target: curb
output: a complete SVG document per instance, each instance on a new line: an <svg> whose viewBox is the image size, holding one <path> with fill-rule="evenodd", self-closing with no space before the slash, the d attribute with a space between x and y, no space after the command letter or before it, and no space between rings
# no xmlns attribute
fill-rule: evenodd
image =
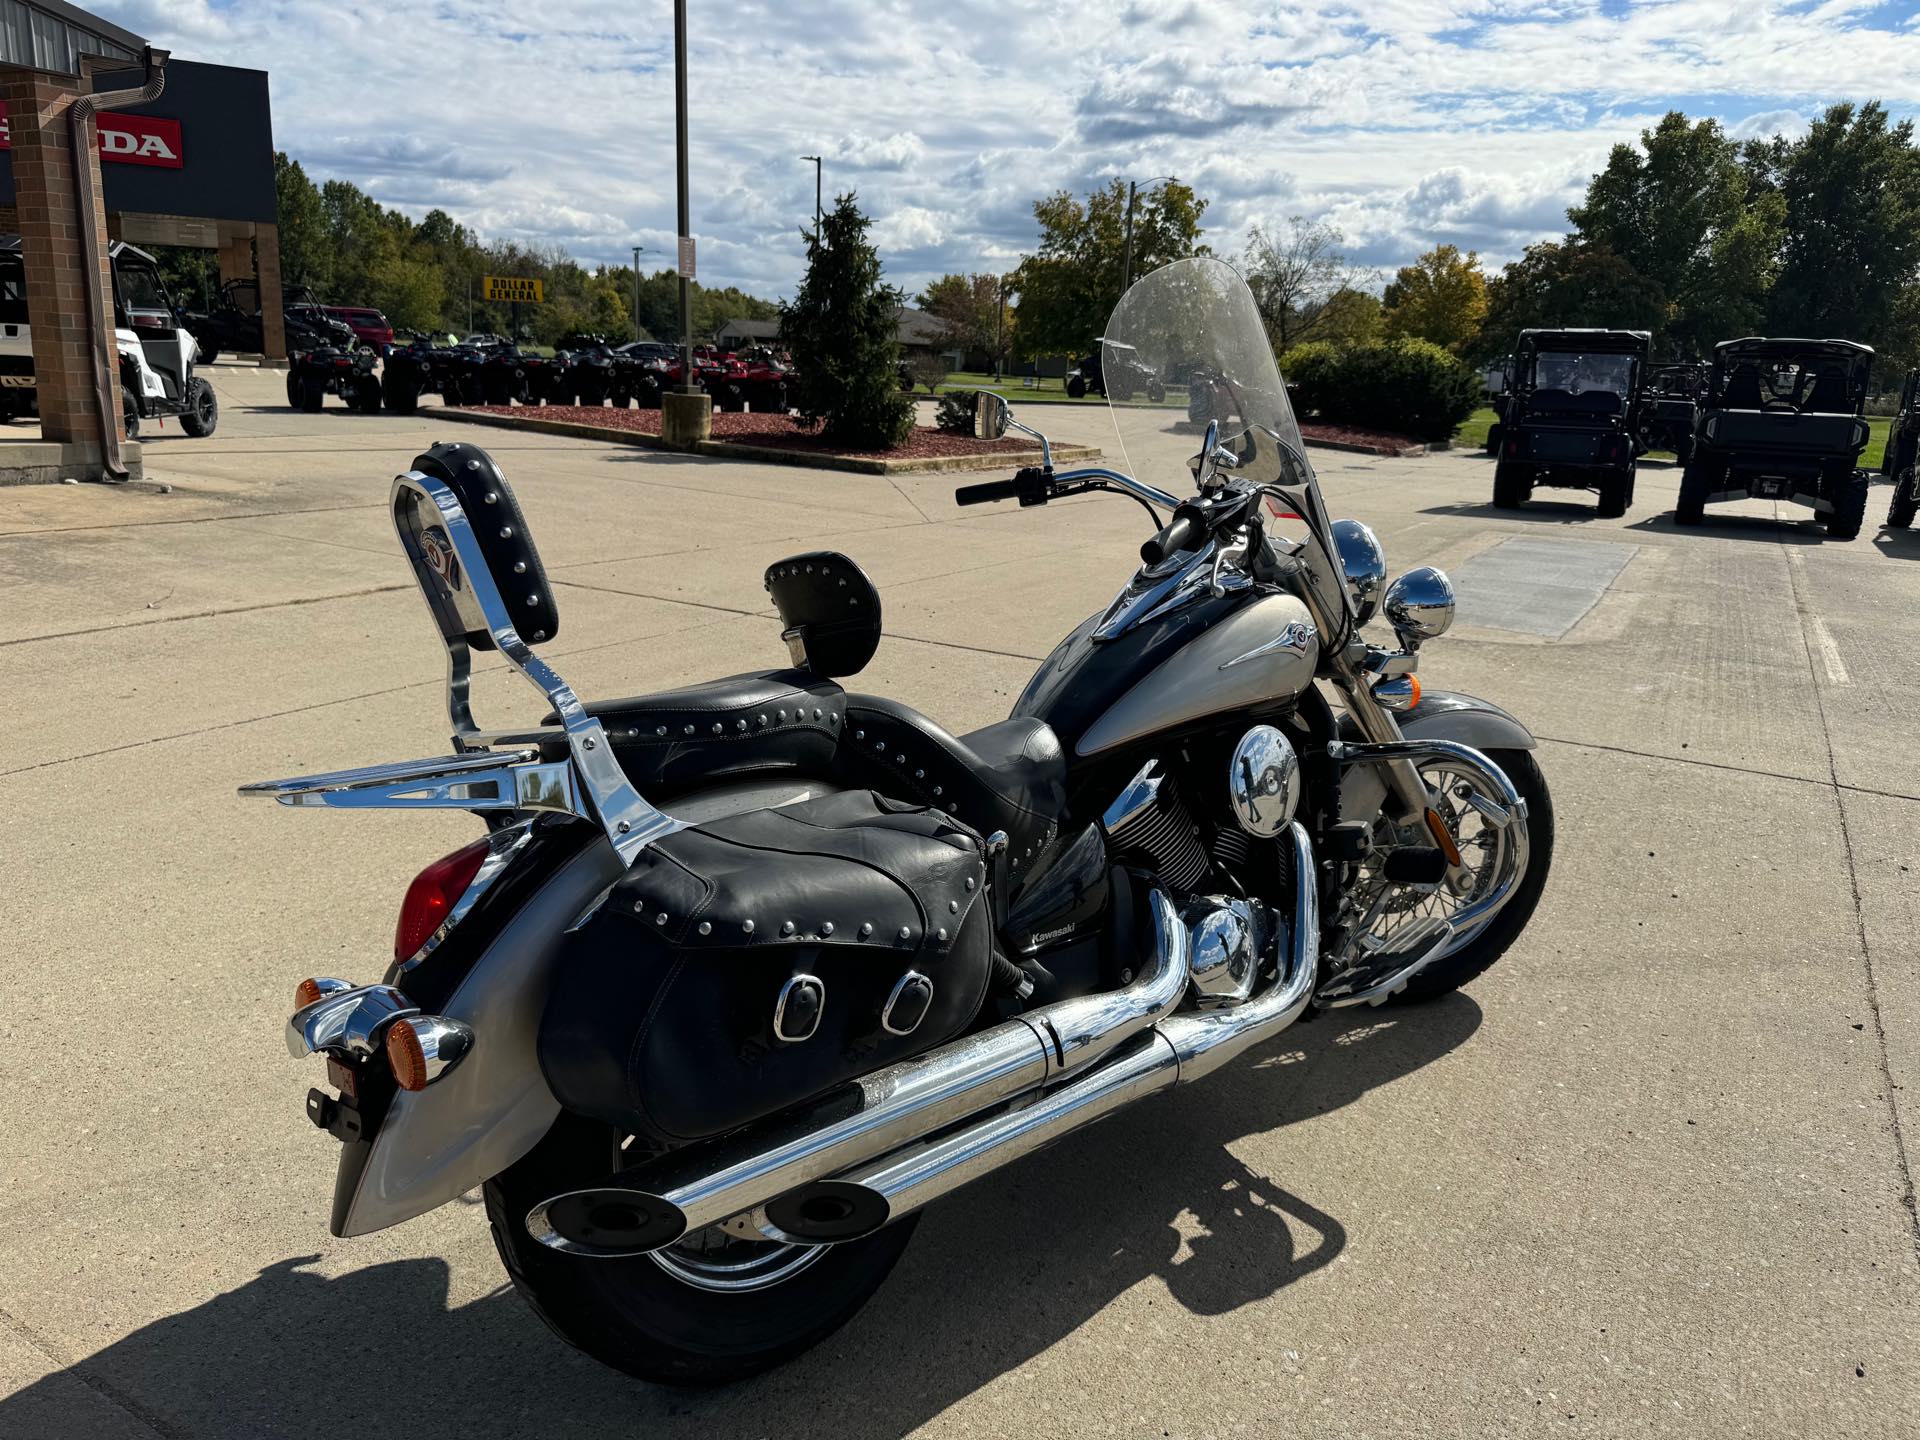
<svg viewBox="0 0 1920 1440"><path fill-rule="evenodd" d="M897 460L826 454L717 440L703 441L689 447L668 444L659 436L628 429L538 418L475 413L458 407L421 407L417 416L505 429L529 431L651 449L799 467L881 475L996 470L1038 462L1042 453L1036 449L967 456L931 457ZM1092 446L1053 445L1055 458L1076 461L1100 458L1100 451Z"/></svg>
<svg viewBox="0 0 1920 1440"><path fill-rule="evenodd" d="M1310 448L1320 448L1349 453L1365 454L1385 458L1409 458L1427 455L1435 448L1425 444L1416 444L1403 446L1389 445L1374 445L1312 438L1303 434L1303 442Z"/></svg>

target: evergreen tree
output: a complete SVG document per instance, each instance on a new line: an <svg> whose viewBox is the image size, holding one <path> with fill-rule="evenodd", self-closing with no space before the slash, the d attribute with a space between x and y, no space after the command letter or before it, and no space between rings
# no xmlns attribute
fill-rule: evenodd
<svg viewBox="0 0 1920 1440"><path fill-rule="evenodd" d="M797 397L798 423L805 428L820 426L824 438L857 449L885 449L904 441L913 426L913 403L900 393L896 369L898 316L902 292L883 281L880 256L867 239L868 221L849 192L838 197L816 235L807 235L808 269L797 295L782 311L782 334L798 371Z"/></svg>

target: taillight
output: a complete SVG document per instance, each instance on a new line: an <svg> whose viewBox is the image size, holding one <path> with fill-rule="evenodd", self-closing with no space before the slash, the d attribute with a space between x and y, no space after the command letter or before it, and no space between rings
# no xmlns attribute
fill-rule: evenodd
<svg viewBox="0 0 1920 1440"><path fill-rule="evenodd" d="M397 924L394 949L396 961L404 961L415 955L446 919L471 884L489 853L489 841L482 839L447 855L429 865L414 878L405 895Z"/></svg>

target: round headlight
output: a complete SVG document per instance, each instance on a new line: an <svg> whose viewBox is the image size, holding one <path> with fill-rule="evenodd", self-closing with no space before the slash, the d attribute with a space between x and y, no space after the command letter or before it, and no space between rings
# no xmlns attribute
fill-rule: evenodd
<svg viewBox="0 0 1920 1440"><path fill-rule="evenodd" d="M1369 526L1356 520L1342 519L1332 522L1331 529L1355 612L1357 625L1363 626L1376 614L1386 577L1386 564L1381 544Z"/></svg>
<svg viewBox="0 0 1920 1440"><path fill-rule="evenodd" d="M1387 590L1385 604L1387 616L1403 643L1414 643L1439 637L1449 629L1454 619L1456 604L1452 583L1444 572L1434 567L1420 567L1399 577Z"/></svg>

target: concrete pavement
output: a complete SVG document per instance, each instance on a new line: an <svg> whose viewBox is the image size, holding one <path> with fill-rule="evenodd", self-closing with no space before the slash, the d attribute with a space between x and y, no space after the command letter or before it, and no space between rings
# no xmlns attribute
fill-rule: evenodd
<svg viewBox="0 0 1920 1440"><path fill-rule="evenodd" d="M319 1068L288 1061L280 1036L292 983L310 972L377 978L406 881L476 830L465 816L302 814L234 797L243 781L440 751L442 659L386 521L390 475L434 439L494 441L560 589L562 632L544 651L585 695L630 693L784 661L758 576L780 554L832 545L862 562L883 591L889 634L862 681L961 729L997 720L1055 640L1125 580L1144 517L1120 499L958 510L948 477L885 478L750 465L409 420L288 412L275 373L214 367L225 415L213 440L147 435L148 485L0 490L0 835L9 873L0 895L0 1439L319 1436L416 1422L455 1435L1835 1435L1920 1435L1920 1243L1911 1182L1920 1045L1920 794L1911 699L1920 645L1920 534L1878 534L1884 488L1859 541L1832 545L1791 506L1716 506L1697 533L1670 525L1677 472L1647 465L1624 521L1558 491L1516 516L1491 510L1484 458L1315 456L1331 509L1374 524L1394 569L1440 563L1475 597L1470 618L1426 651L1422 677L1508 706L1538 731L1560 823L1553 878L1527 936L1471 990L1431 1006L1326 1016L1198 1085L1149 1102L930 1210L902 1266L860 1318L812 1355L746 1386L689 1395L634 1384L572 1354L506 1288L475 1198L359 1242L326 1236L335 1147L300 1114ZM1051 406L1030 416L1061 440L1102 440L1100 412ZM481 715L537 716L497 670L480 689Z"/></svg>

